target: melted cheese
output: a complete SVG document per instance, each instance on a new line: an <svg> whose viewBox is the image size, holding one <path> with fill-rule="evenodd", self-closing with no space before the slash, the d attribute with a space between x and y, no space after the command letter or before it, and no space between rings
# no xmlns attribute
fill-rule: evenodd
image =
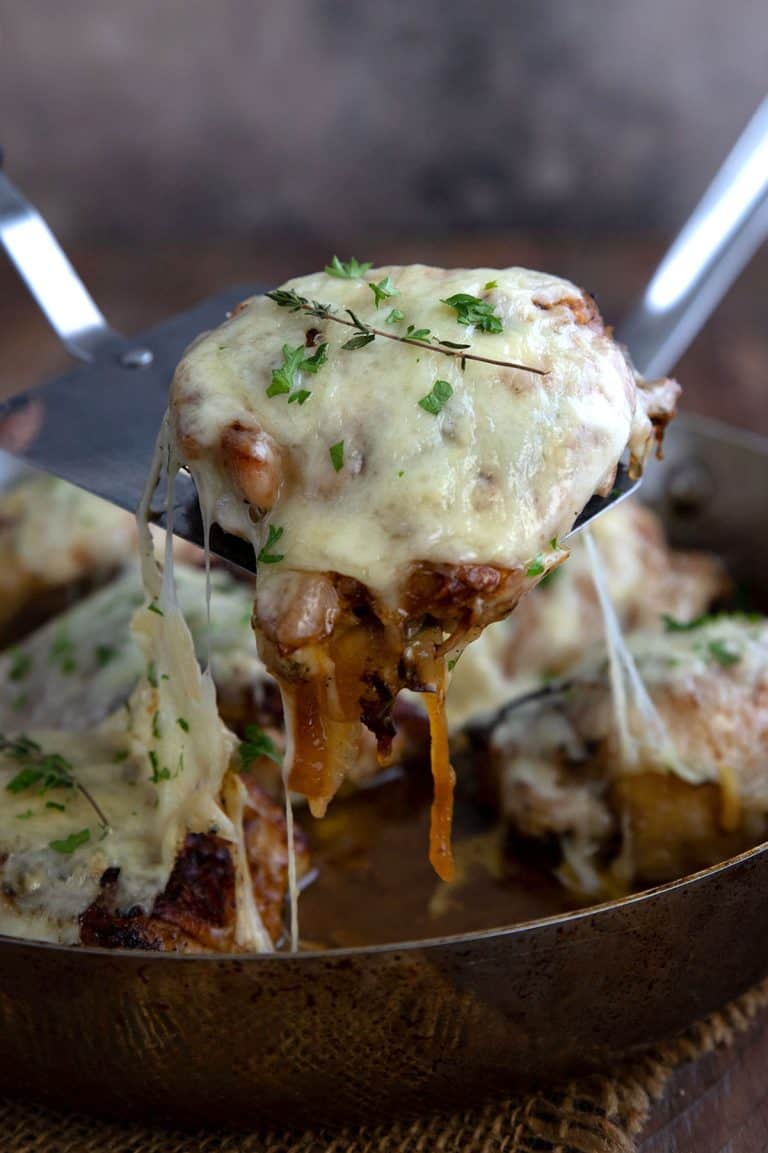
<svg viewBox="0 0 768 1153"><path fill-rule="evenodd" d="M565 555L557 544L592 495L608 487L626 447L639 465L651 442L651 423L630 364L605 330L591 302L569 282L523 269L455 271L416 267L379 269L363 278L343 279L320 274L290 282L285 288L327 308L314 318L262 296L245 303L228 322L192 345L175 373L171 402L172 454L187 465L196 481L206 530L212 522L251 540L260 559L254 620L266 663L280 683L290 735L287 760L291 786L309 796L313 812L321 816L358 749L360 719L367 714L384 753L389 742L385 711L403 684L423 686L430 697L435 792L430 859L441 877L451 875L449 836L453 774L448 760L443 711L444 652L462 647L488 623L510 611L523 591ZM387 277L405 319L445 342L460 338L470 349L464 362L431 346L417 348L379 335L363 347L349 347L350 324L387 325L372 303L371 284ZM429 592L416 610L409 581L430 565L457 566L485 566L460 593ZM445 300L458 292L482 298L500 322L497 335L462 326ZM289 385L274 374L322 345L325 360L318 372L293 368ZM420 404L438 380L448 400L437 413ZM330 452L342 442L344 453L341 468ZM290 619L290 640L275 622ZM340 577L357 583L339 590Z"/></svg>
<svg viewBox="0 0 768 1153"><path fill-rule="evenodd" d="M202 503L225 528L252 539L258 550L266 539L266 522L256 525L220 462L219 447L224 429L251 417L288 452L291 461L269 520L284 529L279 546L287 569L342 572L383 593L394 593L413 561L478 562L510 567L535 557L551 539L565 534L591 495L607 480L630 439L641 456L651 429L637 398L633 373L618 346L603 332L577 321L565 301L584 301L580 291L567 281L522 269L453 271L416 266L378 269L364 279L338 280L320 273L289 282L287 288L360 315L366 322L386 328L384 310L375 311L369 282L389 275L400 294L394 301L409 321L489 357L545 369L546 376L470 361L463 372L457 359L381 338L354 353L341 348L352 334L348 328L279 308L265 296L252 299L229 322L191 346L176 374L172 400L178 432L201 451L186 460L198 484ZM317 374L301 378L313 395L302 405L266 395L273 370L281 366L283 346L302 346L313 328L328 345L328 361ZM455 312L440 301L459 291L487 297L505 326L501 335L478 333L457 324ZM418 406L438 378L449 381L454 393L438 418ZM344 469L335 473L329 457L330 446L344 440ZM484 293L483 285L493 280L499 287Z"/></svg>
<svg viewBox="0 0 768 1153"><path fill-rule="evenodd" d="M242 829L244 800L242 782L226 778L236 739L219 720L212 674L201 672L190 633L176 599L171 538L169 533L165 573L156 562L145 510L154 485L151 477L139 522L147 603L136 611L131 628L147 667L126 705L97 728L84 733L34 732L27 734L47 753L58 753L71 763L73 777L95 799L107 822L104 828L81 790L55 788L41 794L37 786L6 792L0 816L0 846L7 855L3 869L4 897L0 905L0 928L16 935L69 942L78 940L78 918L98 895L100 878L107 868L119 869L116 892L117 908L151 912L154 900L164 890L187 832L214 832L229 841L235 867L237 910L235 938L239 947L267 950L272 946L254 901ZM0 754L0 787L7 786L23 765L11 750ZM63 851L74 832L85 839L71 851Z"/></svg>

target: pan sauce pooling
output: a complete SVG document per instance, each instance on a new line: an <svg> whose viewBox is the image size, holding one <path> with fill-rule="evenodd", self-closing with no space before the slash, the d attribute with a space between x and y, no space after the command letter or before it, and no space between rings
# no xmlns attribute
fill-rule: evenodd
<svg viewBox="0 0 768 1153"><path fill-rule="evenodd" d="M506 615L528 589L568 555L559 543L593 493L610 491L617 463L627 445L638 468L652 445L654 417L662 424L672 413L678 389L671 381L644 386L604 328L594 303L571 283L525 269L448 271L420 266L371 270L336 265L336 275L317 274L290 282L280 293L247 301L226 324L195 342L181 362L172 387L171 413L176 455L194 475L205 517L252 541L259 559L254 622L263 659L280 684L288 723L288 769L292 788L308 796L314 813L322 814L359 747L362 722L375 733L384 757L392 738L391 705L403 686L428 693L435 787L430 858L441 877L451 877L450 828L452 785L443 712L447 656L455 655L490 622ZM381 335L405 336L410 325L441 348L408 345ZM464 344L467 360L445 354L445 342Z"/></svg>

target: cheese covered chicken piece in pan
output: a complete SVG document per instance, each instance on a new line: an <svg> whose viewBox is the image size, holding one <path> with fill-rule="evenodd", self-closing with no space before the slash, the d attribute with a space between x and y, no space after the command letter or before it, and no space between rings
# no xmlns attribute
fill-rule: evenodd
<svg viewBox="0 0 768 1153"><path fill-rule="evenodd" d="M327 271L290 282L278 291L246 301L222 327L202 337L188 351L175 374L171 397L171 431L175 455L194 475L205 517L252 541L259 561L254 619L262 658L281 686L289 731L288 760L291 787L307 796L315 814L322 814L358 752L362 723L375 734L383 757L392 743L392 703L404 687L424 693L431 722L435 788L430 858L441 877L451 876L450 827L452 784L443 707L446 662L493 621L510 613L522 595L568 555L560 543L593 493L610 493L618 461L627 448L638 470L674 406L678 387L668 380L645 386L604 327L593 301L568 281L522 269L446 270L422 266L378 268L335 261Z"/></svg>
<svg viewBox="0 0 768 1153"><path fill-rule="evenodd" d="M583 894L612 894L637 882L663 882L724 859L763 839L768 831L768 623L762 618L722 614L659 634L636 634L628 643L664 731L649 732L648 718L632 710L629 717L630 747L618 727L604 656L589 661L572 674L562 691L555 687L508 706L494 725L469 731L483 772L491 776L505 821L524 838L554 847L562 881Z"/></svg>
<svg viewBox="0 0 768 1153"><path fill-rule="evenodd" d="M11 632L18 633L62 605L66 591L91 587L105 580L127 561L135 545L136 536L135 521L131 515L88 493L53 477L39 475L16 484L0 497L0 639Z"/></svg>
<svg viewBox="0 0 768 1153"><path fill-rule="evenodd" d="M493 711L506 701L572 668L603 633L603 621L588 556L582 538L574 539L570 558L530 594L506 620L493 625L465 652L453 672L447 701L449 720L453 729L479 713ZM661 631L665 614L685 623L699 617L729 590L723 562L710 553L672 550L665 541L663 527L653 511L633 501L625 501L596 520L591 530L599 550L611 601L624 632Z"/></svg>
<svg viewBox="0 0 768 1153"><path fill-rule="evenodd" d="M283 904L289 881L288 836L284 814L258 786L237 744L218 716L213 682L198 667L189 632L174 607L161 610L141 607L134 620L134 633L147 661L146 670L126 704L96 728L75 732L37 729L0 735L0 931L16 936L98 946L182 951L270 951L282 934ZM298 875L306 869L305 845L299 832L294 837Z"/></svg>

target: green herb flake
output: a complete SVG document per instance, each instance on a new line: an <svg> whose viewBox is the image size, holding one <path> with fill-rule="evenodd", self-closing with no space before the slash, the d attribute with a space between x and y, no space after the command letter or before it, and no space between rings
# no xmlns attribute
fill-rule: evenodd
<svg viewBox="0 0 768 1153"><path fill-rule="evenodd" d="M69 855L75 852L77 848L90 841L91 837L89 828L84 828L77 832L71 834L67 837L63 839L51 841L48 846L55 851L60 853Z"/></svg>
<svg viewBox="0 0 768 1153"><path fill-rule="evenodd" d="M360 349L375 341L375 334L369 332L365 332L353 337L341 346L342 350L352 351Z"/></svg>
<svg viewBox="0 0 768 1153"><path fill-rule="evenodd" d="M344 467L344 441L342 440L330 447L329 452L330 458L334 469L337 473Z"/></svg>
<svg viewBox="0 0 768 1153"><path fill-rule="evenodd" d="M147 607L149 611L154 613L160 616L164 616L164 613L155 600L152 600Z"/></svg>
<svg viewBox="0 0 768 1153"><path fill-rule="evenodd" d="M377 283L369 283L369 287L374 295L376 308L378 309L384 300L397 296L399 292L392 283L391 278L388 276Z"/></svg>
<svg viewBox="0 0 768 1153"><path fill-rule="evenodd" d="M540 575L544 572L545 567L543 559L541 554L537 554L535 558L529 563L526 569L526 575L532 577Z"/></svg>
<svg viewBox="0 0 768 1153"><path fill-rule="evenodd" d="M43 773L41 769L31 766L22 769L11 778L6 785L6 789L12 793L20 793L37 784L43 779Z"/></svg>
<svg viewBox="0 0 768 1153"><path fill-rule="evenodd" d="M126 761L130 756L130 750L120 750L116 752L113 758L113 763L120 764Z"/></svg>
<svg viewBox="0 0 768 1153"><path fill-rule="evenodd" d="M52 801L47 801L45 805L46 809L60 811L66 811L66 805L58 802Z"/></svg>
<svg viewBox="0 0 768 1153"><path fill-rule="evenodd" d="M399 470L397 474L397 478L402 478L405 474L404 470Z"/></svg>
<svg viewBox="0 0 768 1153"><path fill-rule="evenodd" d="M328 356L328 343L321 343L312 356L304 359L301 363L300 370L316 374L323 365L327 362Z"/></svg>
<svg viewBox="0 0 768 1153"><path fill-rule="evenodd" d="M724 640L717 639L712 641L707 645L707 649L711 657L719 663L723 668L728 668L740 662L741 658L741 653L737 652Z"/></svg>
<svg viewBox="0 0 768 1153"><path fill-rule="evenodd" d="M190 726L188 721L183 717L178 717L177 722L178 726L187 734L190 730Z"/></svg>
<svg viewBox="0 0 768 1153"><path fill-rule="evenodd" d="M503 329L502 321L495 313L491 304L467 293L458 293L440 301L455 310L457 323L464 326L473 326L479 330L488 333L501 333Z"/></svg>
<svg viewBox="0 0 768 1153"><path fill-rule="evenodd" d="M11 657L11 663L9 671L9 679L14 682L20 681L26 677L31 670L33 662L31 656L27 653L16 650Z"/></svg>
<svg viewBox="0 0 768 1153"><path fill-rule="evenodd" d="M95 650L95 656L98 667L103 668L113 660L116 654L115 648L105 644L99 644Z"/></svg>
<svg viewBox="0 0 768 1153"><path fill-rule="evenodd" d="M149 683L153 688L157 688L158 686L156 663L152 660L147 666L146 676Z"/></svg>
<svg viewBox="0 0 768 1153"><path fill-rule="evenodd" d="M447 662L447 668L449 672L452 672L455 668L459 661L461 654L460 654L454 658L449 659Z"/></svg>
<svg viewBox="0 0 768 1153"><path fill-rule="evenodd" d="M338 256L334 255L329 265L325 266L324 271L327 275L342 279L353 279L361 277L372 268L372 262L359 263L354 257L350 257L346 262L340 260Z"/></svg>
<svg viewBox="0 0 768 1153"><path fill-rule="evenodd" d="M158 740L161 739L162 733L161 734L159 711L155 711L152 718L152 734L154 738Z"/></svg>
<svg viewBox="0 0 768 1153"><path fill-rule="evenodd" d="M288 399L288 404L294 403L298 403L299 406L303 406L312 394L311 390L303 389L298 389L291 394Z"/></svg>
<svg viewBox="0 0 768 1153"><path fill-rule="evenodd" d="M284 531L283 527L280 527L270 524L268 528L268 537L257 558L257 563L268 564L273 564L278 563L284 559L284 554L278 554L270 552L272 548L281 538Z"/></svg>
<svg viewBox="0 0 768 1153"><path fill-rule="evenodd" d="M282 766L283 758L274 741L260 726L253 724L247 726L245 730L245 740L240 744L239 749L242 770L247 772L253 761L261 757L265 757L271 760L277 765Z"/></svg>
<svg viewBox="0 0 768 1153"><path fill-rule="evenodd" d="M393 308L388 314L385 319L385 323L390 324L397 324L403 321L404 317L404 313L399 309Z"/></svg>
<svg viewBox="0 0 768 1153"><path fill-rule="evenodd" d="M34 816L34 810L28 808L25 812L17 814L16 819L23 820L28 820Z"/></svg>
<svg viewBox="0 0 768 1153"><path fill-rule="evenodd" d="M91 837L89 828L85 828L77 832L71 834L66 838L50 842L49 847L55 851L64 854L72 854L77 848L90 841Z"/></svg>
<svg viewBox="0 0 768 1153"><path fill-rule="evenodd" d="M494 289L498 288L498 281L494 279L494 280L487 281L483 287L483 291L490 291Z"/></svg>
<svg viewBox="0 0 768 1153"><path fill-rule="evenodd" d="M419 341L423 342L429 340L431 336L431 331L427 328L417 328L413 325L408 325L405 335L403 338L406 341Z"/></svg>
<svg viewBox="0 0 768 1153"><path fill-rule="evenodd" d="M427 412L433 415L438 415L442 410L444 406L453 394L453 389L449 382L442 380L436 380L430 393L423 397L418 402L419 406Z"/></svg>

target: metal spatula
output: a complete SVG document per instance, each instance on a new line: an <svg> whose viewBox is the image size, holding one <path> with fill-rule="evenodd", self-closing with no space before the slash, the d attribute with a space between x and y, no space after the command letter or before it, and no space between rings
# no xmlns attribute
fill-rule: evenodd
<svg viewBox="0 0 768 1153"><path fill-rule="evenodd" d="M238 301L260 289L256 285L231 288L129 341L110 328L40 215L0 171L0 241L64 346L85 365L0 406L0 448L7 448L31 464L70 481L133 512L138 505L150 465L154 441L166 406L169 382L185 348L200 332L217 326ZM616 333L628 347L639 371L648 378L668 373L691 342L735 278L768 235L768 101L764 101L656 271L638 304ZM202 523L191 478L183 476L177 484L174 532L201 545ZM611 496L592 499L576 521L574 532L639 487L622 465ZM253 549L232 536L213 532L212 550L239 566L254 570ZM36 406L27 423L35 430L22 446L12 442L4 417L32 404ZM162 511L152 517L163 524Z"/></svg>

